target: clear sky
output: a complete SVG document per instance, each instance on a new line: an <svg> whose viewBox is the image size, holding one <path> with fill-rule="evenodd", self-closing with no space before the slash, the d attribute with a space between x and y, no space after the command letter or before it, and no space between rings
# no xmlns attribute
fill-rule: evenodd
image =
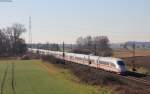
<svg viewBox="0 0 150 94"><path fill-rule="evenodd" d="M25 25L25 26L28 30L29 22L28 24L29 20L28 21L30 14L32 17L32 27L33 41L36 42L51 42L62 43L60 42L64 41L67 43L75 43L77 37L90 35L93 36L105 35L108 36L111 42L122 42L130 40L135 41L150 41L150 0L13 0L13 2L0 2L0 26L1 28L5 26L11 25L13 23L17 22ZM28 31L23 37L28 41Z"/></svg>

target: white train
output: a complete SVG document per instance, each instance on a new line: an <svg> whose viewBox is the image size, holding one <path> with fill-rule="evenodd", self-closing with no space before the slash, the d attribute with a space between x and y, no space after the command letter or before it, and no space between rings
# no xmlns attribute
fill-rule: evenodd
<svg viewBox="0 0 150 94"><path fill-rule="evenodd" d="M102 57L90 55L78 54L74 53L70 53L64 52L64 55L63 52L55 51L46 50L40 49L33 49L29 48L28 50L33 53L37 53L38 52L39 54L46 55L52 55L56 57L56 58L63 59L67 61L71 61L72 62L81 64L86 65L88 66L97 68L112 72L118 73L119 74L123 74L127 71L124 61L122 59L110 57Z"/></svg>

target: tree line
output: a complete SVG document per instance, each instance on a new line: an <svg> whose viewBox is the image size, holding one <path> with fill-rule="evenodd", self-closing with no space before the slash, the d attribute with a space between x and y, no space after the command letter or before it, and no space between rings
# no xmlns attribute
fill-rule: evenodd
<svg viewBox="0 0 150 94"><path fill-rule="evenodd" d="M59 44L55 43L50 43L46 42L48 43L43 44L45 43L39 43L35 44L37 43L29 44L28 43L28 47L30 47L38 49L42 49L56 51L60 51L60 47Z"/></svg>
<svg viewBox="0 0 150 94"><path fill-rule="evenodd" d="M24 39L22 38L21 37L22 34L26 32L26 27L25 29L24 25L17 23L13 24L12 26L10 26L3 28L0 29L0 56L15 56L24 54L27 50L26 44Z"/></svg>
<svg viewBox="0 0 150 94"><path fill-rule="evenodd" d="M91 37L93 36L88 36L86 37L79 37L76 42L76 46L77 45L75 49L74 48L73 52L87 54L91 54L99 56L112 56L113 52L112 54L112 49L110 47L109 40L107 36L97 36Z"/></svg>
<svg viewBox="0 0 150 94"><path fill-rule="evenodd" d="M81 37L77 38L76 43L77 44L66 44L64 45L64 49L65 51L70 52L82 54L89 54L87 55L91 54L99 56L112 56L113 52L112 54L112 49L110 48L109 39L108 40L107 36L97 36L91 37L93 36L89 36L85 37ZM63 51L63 44L59 44L53 43L52 44L48 43L44 44L39 43L37 44L32 44L33 49L34 48L43 49L55 51Z"/></svg>

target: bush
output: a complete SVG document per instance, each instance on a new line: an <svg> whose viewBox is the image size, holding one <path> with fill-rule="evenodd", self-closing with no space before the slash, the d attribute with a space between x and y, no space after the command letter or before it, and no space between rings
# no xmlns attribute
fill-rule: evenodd
<svg viewBox="0 0 150 94"><path fill-rule="evenodd" d="M21 60L30 60L32 58L28 55L23 55L21 58Z"/></svg>
<svg viewBox="0 0 150 94"><path fill-rule="evenodd" d="M93 85L104 86L108 86L112 88L114 93L121 94L150 94L150 93L149 89L143 90L148 87L144 86L140 83L134 82L130 80L125 79L121 79L121 78L115 76L115 75L108 73L104 71L100 71L100 70L95 68L91 68L91 67L79 64L70 62L65 62L65 64L62 64L63 60L58 59L52 56L45 56L43 59L49 60L54 63L58 63L54 65L60 68L62 68L69 69L71 72L72 73L79 78L79 81L82 83ZM78 80L76 81L78 82Z"/></svg>
<svg viewBox="0 0 150 94"><path fill-rule="evenodd" d="M47 61L51 63L55 63L60 64L61 63L62 64L66 63L64 61L60 59L56 59L53 55L42 55L41 58L43 61Z"/></svg>
<svg viewBox="0 0 150 94"><path fill-rule="evenodd" d="M93 85L105 85L112 84L116 84L120 85L124 83L119 79L118 79L111 75L105 72L100 71L97 69L89 67L88 66L75 63L69 62L64 62L63 60L55 58L54 56L42 56L42 60L51 62L52 63L56 63L57 65L57 67L68 69L76 76L80 79L80 82Z"/></svg>

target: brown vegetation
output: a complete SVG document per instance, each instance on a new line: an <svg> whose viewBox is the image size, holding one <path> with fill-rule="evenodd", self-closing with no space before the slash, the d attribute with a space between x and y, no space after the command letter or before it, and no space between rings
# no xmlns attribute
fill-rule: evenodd
<svg viewBox="0 0 150 94"><path fill-rule="evenodd" d="M0 56L3 57L10 56L8 57L13 56L19 56L24 54L25 52L26 54L27 49L27 45L25 44L25 40L21 38L21 36L25 31L26 33L26 30L24 26L25 25L19 24L12 24L14 25L4 28L1 29L0 27Z"/></svg>
<svg viewBox="0 0 150 94"><path fill-rule="evenodd" d="M57 59L52 56L44 56L43 59L47 61L47 60L54 63L56 67L68 69L72 72L70 73L72 73L79 78L81 83L93 85L99 86L103 87L101 86L107 86L111 88L112 88L114 93L123 94L150 94L150 91L148 87L142 84L132 81L125 79L124 79L117 77L114 75L110 73L104 71L98 70L100 69L91 68L87 66L74 63L70 62L66 62L64 65L64 61L60 60Z"/></svg>
<svg viewBox="0 0 150 94"><path fill-rule="evenodd" d="M137 67L144 67L148 69L150 69L150 56L136 56L138 57L134 57L136 64ZM131 64L132 62L133 57L129 57L131 58L124 58L125 62L129 65L133 65Z"/></svg>
<svg viewBox="0 0 150 94"><path fill-rule="evenodd" d="M132 52L126 49L115 49L117 50L113 50L113 54L115 54L112 56L122 58L128 57L132 57L133 55L133 53L130 53ZM150 56L150 50L135 50L135 56Z"/></svg>
<svg viewBox="0 0 150 94"><path fill-rule="evenodd" d="M111 49L109 44L109 40L107 36L99 36L91 37L93 36L89 36L85 37L79 37L76 42L76 48L72 50L73 53L88 54L93 54L99 56L112 56L112 49Z"/></svg>
<svg viewBox="0 0 150 94"><path fill-rule="evenodd" d="M133 52L132 54L129 50L123 49L116 49L118 50L114 50L114 57L116 57L123 58L128 66L131 67L133 66L133 59L135 63L135 66L138 72L140 72L148 74L150 73L150 50L146 49L148 50L144 49L146 50L135 50L135 57L133 57Z"/></svg>

